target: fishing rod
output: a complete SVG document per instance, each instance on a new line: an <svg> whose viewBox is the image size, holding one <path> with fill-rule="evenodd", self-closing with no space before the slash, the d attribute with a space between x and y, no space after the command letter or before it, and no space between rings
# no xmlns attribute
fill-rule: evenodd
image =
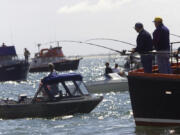
<svg viewBox="0 0 180 135"><path fill-rule="evenodd" d="M101 45L88 42L77 41L67 40L63 40L59 42L72 42L76 43L85 44L92 46L94 46L106 49L113 51L118 53L123 54L123 52L115 49L111 48Z"/></svg>
<svg viewBox="0 0 180 135"><path fill-rule="evenodd" d="M170 35L180 38L180 35L174 34L170 34Z"/></svg>
<svg viewBox="0 0 180 135"><path fill-rule="evenodd" d="M136 46L136 45L128 42L115 39L107 38L95 38L87 40L85 42L96 40L109 40L117 42L119 42L130 45L131 46Z"/></svg>
<svg viewBox="0 0 180 135"><path fill-rule="evenodd" d="M60 42L66 42L73 43L86 44L92 46L94 46L106 49L119 53L122 55L123 55L127 52L125 50L121 51L111 48L101 45L92 43L90 42L77 41L71 40L58 40L60 41L47 42L50 43L57 43L59 46ZM47 44L46 42L45 44Z"/></svg>

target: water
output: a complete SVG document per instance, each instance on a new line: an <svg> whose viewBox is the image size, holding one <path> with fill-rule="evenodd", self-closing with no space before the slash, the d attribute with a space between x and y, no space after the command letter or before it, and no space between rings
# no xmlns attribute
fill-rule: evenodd
<svg viewBox="0 0 180 135"><path fill-rule="evenodd" d="M100 103L98 107L88 114L79 114L68 116L61 117L57 117L52 119L44 119L40 118L32 119L33 118L10 120L0 120L0 134L7 135L50 135L48 134L55 135L115 135L161 135L180 134L180 127L136 127L134 121L130 101L129 93L127 91L125 92L99 94L104 96L104 100ZM38 84L41 78L47 75L47 73L37 73L35 74L29 74L28 81L19 83L15 82L6 82L0 84L0 89L1 93L0 98L8 98L17 99L19 94L25 93L29 96L33 96L38 86ZM107 57L100 57L98 58L86 58L81 61L80 64L78 72L82 73L85 81L97 80L103 76L104 70L104 63L109 60L111 64L118 61Z"/></svg>

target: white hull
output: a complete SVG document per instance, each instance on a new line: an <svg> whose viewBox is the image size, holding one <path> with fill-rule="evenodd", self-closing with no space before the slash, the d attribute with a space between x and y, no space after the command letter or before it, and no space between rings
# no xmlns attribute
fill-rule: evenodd
<svg viewBox="0 0 180 135"><path fill-rule="evenodd" d="M86 84L87 87L89 92L92 93L102 93L115 92L124 91L128 91L128 83L127 81L117 80L102 80L104 81L99 81L87 83Z"/></svg>

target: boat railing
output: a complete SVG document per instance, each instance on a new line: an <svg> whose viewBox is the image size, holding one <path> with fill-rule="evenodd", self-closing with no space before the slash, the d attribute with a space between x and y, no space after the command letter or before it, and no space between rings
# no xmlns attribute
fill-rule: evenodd
<svg viewBox="0 0 180 135"><path fill-rule="evenodd" d="M25 58L23 56L19 55L17 56L1 56L0 59L0 65L3 66L9 65L12 64L17 64L19 62L24 62L25 60Z"/></svg>
<svg viewBox="0 0 180 135"><path fill-rule="evenodd" d="M151 51L147 53L141 54L139 55L143 56L147 56L148 55L152 57L152 61L153 71L158 72L157 62L157 58L156 56L164 54L168 54L168 55L170 62L171 66L175 64L175 62L177 66L179 66L180 50L180 48L178 48L178 50L173 49L173 46L177 44L180 44L180 42L171 42L170 45L170 51ZM141 72L143 72L143 69L140 61L136 59L137 55L136 57L134 53L130 53L129 56L129 71L131 71L135 70Z"/></svg>

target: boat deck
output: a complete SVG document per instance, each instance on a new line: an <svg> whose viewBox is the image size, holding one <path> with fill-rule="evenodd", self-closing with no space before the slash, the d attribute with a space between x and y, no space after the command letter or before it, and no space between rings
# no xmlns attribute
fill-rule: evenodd
<svg viewBox="0 0 180 135"><path fill-rule="evenodd" d="M153 70L152 73L144 73L144 72L143 68L138 69L130 71L128 75L133 76L142 76L147 77L145 76L150 77L163 77L167 78L165 77L169 78L169 77L177 79L178 78L180 78L180 63L176 64L177 63L175 63L171 64L171 66L172 74L163 74L158 72L158 68L157 64L156 66L153 66Z"/></svg>

